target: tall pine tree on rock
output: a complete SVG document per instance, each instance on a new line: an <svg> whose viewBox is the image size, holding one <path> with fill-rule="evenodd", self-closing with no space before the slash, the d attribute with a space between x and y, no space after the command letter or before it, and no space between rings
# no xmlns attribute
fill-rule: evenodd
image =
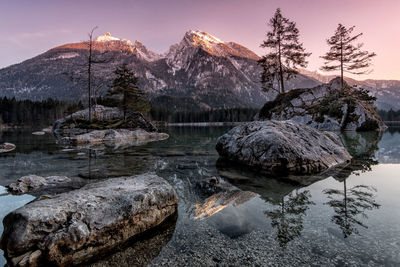
<svg viewBox="0 0 400 267"><path fill-rule="evenodd" d="M144 113L150 111L150 106L147 100L146 93L138 87L138 79L135 75L133 71L129 68L127 64L123 64L122 66L118 67L114 72L116 76L108 93L109 96L118 95L121 99L121 107L123 111L124 121L126 121L126 118L130 115L135 112L139 112Z"/></svg>
<svg viewBox="0 0 400 267"><path fill-rule="evenodd" d="M277 91L278 93L284 93L285 89L284 80L289 80L298 74L298 67L306 68L308 63L305 58L311 55L311 53L306 53L302 43L299 42L299 31L296 26L296 23L282 16L280 8L278 8L268 24L272 28L266 35L267 39L260 46L268 49L268 53L261 58L258 63L262 66L263 69L261 77L262 86L263 90L267 92L273 90ZM275 87L274 82L275 80L278 84L278 88Z"/></svg>
<svg viewBox="0 0 400 267"><path fill-rule="evenodd" d="M363 34L361 33L351 36L355 26L348 28L339 23L338 26L333 36L327 39L327 44L330 46L330 50L325 55L321 57L325 60L324 64L320 69L324 71L335 71L340 70L341 76L341 88L344 89L344 72L357 75L367 74L372 71L368 69L370 66L372 57L376 56L375 53L361 50L363 43L354 44L354 42Z"/></svg>

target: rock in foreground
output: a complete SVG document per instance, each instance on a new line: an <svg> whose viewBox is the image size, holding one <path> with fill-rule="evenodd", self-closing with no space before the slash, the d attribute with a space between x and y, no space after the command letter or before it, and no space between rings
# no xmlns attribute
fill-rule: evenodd
<svg viewBox="0 0 400 267"><path fill-rule="evenodd" d="M351 157L336 134L328 132L322 132L297 122L291 121L260 121L247 123L234 128L217 140L216 148L219 154L222 159L248 166L262 172L283 175L291 173L300 174L310 174L320 172L324 170L349 161Z"/></svg>
<svg viewBox="0 0 400 267"><path fill-rule="evenodd" d="M131 130L123 129L111 129L107 130L97 130L84 134L74 136L70 137L64 137L59 141L63 144L81 145L84 144L98 144L103 143L107 145L114 146L117 144L121 146L125 144L132 144L135 142L144 142L157 141L166 139L170 136L166 133L148 132L142 129Z"/></svg>
<svg viewBox="0 0 400 267"><path fill-rule="evenodd" d="M101 182L87 185L77 190L33 202L8 214L3 220L4 230L1 241L1 245L9 264L22 266L45 265L72 265L84 263L97 255L111 251L134 236L147 230L159 224L176 211L178 199L174 189L163 179L153 174L145 174L137 176L111 179Z"/></svg>
<svg viewBox="0 0 400 267"><path fill-rule="evenodd" d="M66 183L71 182L71 179L65 176L55 176L43 177L35 175L28 175L20 178L15 182L10 184L8 187L9 191L14 194L23 194L34 191L38 190L44 187L48 187L55 186Z"/></svg>
<svg viewBox="0 0 400 267"><path fill-rule="evenodd" d="M2 143L4 144L0 144L0 153L3 153L11 151L15 149L17 147L14 144L10 143Z"/></svg>

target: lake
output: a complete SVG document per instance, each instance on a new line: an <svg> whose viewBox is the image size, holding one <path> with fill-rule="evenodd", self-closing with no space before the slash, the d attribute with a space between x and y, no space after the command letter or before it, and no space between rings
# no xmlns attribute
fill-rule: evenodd
<svg viewBox="0 0 400 267"><path fill-rule="evenodd" d="M0 155L0 214L1 220L8 213L34 199L32 195L13 196L8 194L4 187L19 177L30 174L46 176L53 175L64 175L76 178L76 187L105 178L132 175L148 172L155 172L173 185L179 197L178 215L170 219L152 233L129 245L123 251L100 260L97 264L127 266L135 264L163 265L223 265L294 266L298 265L335 266L353 265L372 266L400 266L400 129L392 128L382 134L368 132L361 134L349 132L340 135L354 159L349 166L307 178L308 183L303 185L293 184L277 178L263 176L237 166L217 165L218 154L215 149L216 139L231 128L225 127L171 127L163 129L171 135L169 139L140 146L112 148L68 148L57 145L52 135L35 136L29 131L0 131L0 143L9 142L16 144L16 150ZM200 181L213 176L219 176L235 190L212 194L203 191L197 186ZM1 256L0 263L5 265L5 259Z"/></svg>

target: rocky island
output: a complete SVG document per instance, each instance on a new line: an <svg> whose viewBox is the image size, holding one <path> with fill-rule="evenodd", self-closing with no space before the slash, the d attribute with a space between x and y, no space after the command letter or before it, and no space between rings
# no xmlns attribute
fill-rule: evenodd
<svg viewBox="0 0 400 267"><path fill-rule="evenodd" d="M370 96L364 90L352 87L346 84L344 90L341 89L340 78L335 78L328 83L307 89L295 89L285 93L280 94L272 101L267 102L260 111L258 118L260 120L291 120L303 123L307 125L320 130L339 131L369 131L376 130L381 131L387 128L380 118L374 105L374 98Z"/></svg>
<svg viewBox="0 0 400 267"><path fill-rule="evenodd" d="M104 143L105 145L123 144L139 142L147 142L167 139L169 136L165 133L158 133L156 127L150 122L139 112L131 113L124 121L124 114L119 108L113 107L107 107L100 105L96 105L92 107L93 118L92 122L89 121L89 109L80 110L68 116L58 120L54 123L53 130L58 140L62 144L74 145L89 144L95 144Z"/></svg>

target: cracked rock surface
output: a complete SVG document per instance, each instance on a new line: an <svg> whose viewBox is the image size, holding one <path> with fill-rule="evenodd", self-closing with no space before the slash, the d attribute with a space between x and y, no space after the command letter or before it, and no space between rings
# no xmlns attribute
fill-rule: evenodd
<svg viewBox="0 0 400 267"><path fill-rule="evenodd" d="M336 134L329 132L323 132L294 121L272 121L258 121L242 124L232 129L217 140L216 148L221 158L225 160L238 163L266 173L279 174L308 174L317 173L340 164L350 161L351 157Z"/></svg>
<svg viewBox="0 0 400 267"><path fill-rule="evenodd" d="M47 198L36 200L8 214L3 221L4 230L1 242L1 246L9 263L15 266L33 266L46 264L55 265L74 265L86 262L97 255L111 251L136 235L158 225L175 212L178 201L178 198L172 186L162 178L151 173L130 177L116 178L87 185L79 189Z"/></svg>

